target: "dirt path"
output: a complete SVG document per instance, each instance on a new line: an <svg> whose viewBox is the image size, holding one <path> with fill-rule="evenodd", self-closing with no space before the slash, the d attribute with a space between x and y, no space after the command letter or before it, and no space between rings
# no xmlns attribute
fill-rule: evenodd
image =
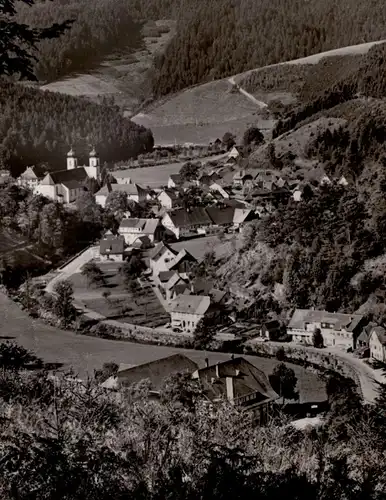
<svg viewBox="0 0 386 500"><path fill-rule="evenodd" d="M260 101L253 96L253 95L249 93L245 90L238 86L238 91L259 107L263 109L267 108L268 106L267 104L262 101ZM235 80L233 76L227 80L233 85L238 85Z"/></svg>

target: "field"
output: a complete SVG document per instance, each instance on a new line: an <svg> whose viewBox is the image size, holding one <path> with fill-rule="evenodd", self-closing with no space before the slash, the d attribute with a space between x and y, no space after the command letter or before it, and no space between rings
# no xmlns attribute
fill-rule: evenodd
<svg viewBox="0 0 386 500"><path fill-rule="evenodd" d="M113 172L116 176L129 177L133 183L137 183L146 187L155 188L167 185L169 176L173 174L178 174L183 165L182 161L177 163L172 163L164 165L159 165L151 167L135 168L124 170L117 170Z"/></svg>
<svg viewBox="0 0 386 500"><path fill-rule="evenodd" d="M86 278L79 273L73 274L70 279L74 287L74 294L75 300L88 308L101 314L107 318L116 320L125 323L130 323L143 326L156 327L166 324L169 320L169 316L165 311L151 288L141 288L134 296L125 290L124 284L122 278L119 273L119 263L100 263L99 266L103 271L106 282L105 286L88 285ZM107 298L103 297L104 292L111 293Z"/></svg>
<svg viewBox="0 0 386 500"><path fill-rule="evenodd" d="M99 102L105 97L114 99L114 103L122 108L129 116L137 109L141 102L149 97L151 91L149 78L153 59L157 53L162 53L175 31L175 22L171 20L160 20L155 23L158 28L169 28L169 33L159 33L158 37L155 29L148 29L144 26L144 45L142 49L133 53L123 51L108 58L96 69L86 74L79 74L42 86L42 89L78 96L83 96Z"/></svg>
<svg viewBox="0 0 386 500"><path fill-rule="evenodd" d="M221 137L228 131L233 132L239 139L249 125L256 124L264 131L272 128L273 122L260 112L259 107L237 91L232 93L232 85L225 79L190 88L152 105L132 118L137 123L151 128L156 144L164 145L165 144L190 142L199 143L207 143Z"/></svg>

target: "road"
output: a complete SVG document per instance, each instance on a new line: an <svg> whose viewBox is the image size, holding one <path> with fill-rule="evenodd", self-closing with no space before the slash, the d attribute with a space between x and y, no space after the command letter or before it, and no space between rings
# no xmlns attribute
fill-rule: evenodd
<svg viewBox="0 0 386 500"><path fill-rule="evenodd" d="M37 320L33 320L4 294L0 292L0 310L2 315L0 323L0 343L8 339L17 342L26 348L33 351L47 363L62 363L62 369L73 368L75 373L82 378L93 374L94 370L100 368L106 362L126 363L135 365L148 362L177 353L185 354L201 367L205 366L205 358L208 358L211 364L229 359L230 354L148 345L83 336L46 325ZM323 385L316 374L307 371L301 367L292 365L298 380L298 386L304 400L320 401L326 397ZM243 356L268 375L272 372L278 361L273 359Z"/></svg>
<svg viewBox="0 0 386 500"><path fill-rule="evenodd" d="M238 91L258 106L263 109L269 107L266 103L255 98L252 94L248 93L245 89L241 88L236 82L233 76L227 80L233 85L237 85Z"/></svg>

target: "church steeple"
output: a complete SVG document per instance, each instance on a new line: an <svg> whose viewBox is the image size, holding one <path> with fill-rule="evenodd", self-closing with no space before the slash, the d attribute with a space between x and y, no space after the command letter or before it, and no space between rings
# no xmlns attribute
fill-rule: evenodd
<svg viewBox="0 0 386 500"><path fill-rule="evenodd" d="M67 168L68 170L77 168L78 166L78 162L77 158L73 149L71 148L69 152L67 154Z"/></svg>
<svg viewBox="0 0 386 500"><path fill-rule="evenodd" d="M93 147L91 152L89 154L89 166L85 168L87 172L89 177L95 178L97 180L101 179L100 178L100 160L99 155L94 147Z"/></svg>

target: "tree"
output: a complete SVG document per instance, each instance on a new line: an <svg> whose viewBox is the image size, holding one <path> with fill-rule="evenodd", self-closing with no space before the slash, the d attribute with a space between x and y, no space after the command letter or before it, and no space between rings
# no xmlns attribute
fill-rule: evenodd
<svg viewBox="0 0 386 500"><path fill-rule="evenodd" d="M106 199L105 209L113 214L122 216L124 212L128 211L128 200L127 193L122 191L111 191L108 195Z"/></svg>
<svg viewBox="0 0 386 500"><path fill-rule="evenodd" d="M324 347L324 339L322 334L320 328L315 327L312 337L313 346L316 348L320 348Z"/></svg>
<svg viewBox="0 0 386 500"><path fill-rule="evenodd" d="M198 178L199 171L201 164L199 163L187 162L182 166L180 171L179 174L182 181L183 182L189 182Z"/></svg>
<svg viewBox="0 0 386 500"><path fill-rule="evenodd" d="M57 38L63 34L71 25L74 21L68 20L59 24L56 23L48 27L40 29L36 28L31 28L22 23L18 23L14 17L17 13L14 0L3 0L0 4L0 27L1 31L0 44L0 75L11 76L15 75L22 79L37 80L33 70L33 62L37 60L34 53L38 48L39 42L49 39ZM31 7L34 3L34 0L20 0Z"/></svg>
<svg viewBox="0 0 386 500"><path fill-rule="evenodd" d="M226 132L223 137L222 139L222 143L228 152L236 143L235 139L237 138L235 137L236 136L229 132Z"/></svg>
<svg viewBox="0 0 386 500"><path fill-rule="evenodd" d="M276 355L276 359L281 362L283 362L284 361L286 357L284 348L282 347L281 347L277 350Z"/></svg>
<svg viewBox="0 0 386 500"><path fill-rule="evenodd" d="M82 268L81 274L87 278L88 286L94 284L98 286L104 285L106 282L103 272L97 264L92 261L88 261Z"/></svg>
<svg viewBox="0 0 386 500"><path fill-rule="evenodd" d="M94 376L95 380L99 383L103 383L105 381L110 377L114 375L118 372L119 366L119 365L113 362L106 362L108 363L104 363L102 368L94 371Z"/></svg>
<svg viewBox="0 0 386 500"><path fill-rule="evenodd" d="M124 262L120 267L119 271L125 282L139 277L146 267L144 263L139 254L133 253L130 257L128 261Z"/></svg>
<svg viewBox="0 0 386 500"><path fill-rule="evenodd" d="M75 309L73 305L73 286L71 281L65 279L57 282L54 286L54 291L56 295L54 306L54 311L56 315L60 318L65 325L69 324L75 319L76 313Z"/></svg>
<svg viewBox="0 0 386 500"><path fill-rule="evenodd" d="M285 400L286 399L292 399L294 400L298 398L298 393L295 389L297 384L297 378L293 369L288 367L283 363L279 363L275 368L273 372L269 377L270 382L273 388L277 394L283 398L283 405Z"/></svg>
<svg viewBox="0 0 386 500"><path fill-rule="evenodd" d="M254 127L249 127L245 132L243 136L243 144L246 146L253 144L257 146L263 143L264 141L264 136L259 129L260 128Z"/></svg>
<svg viewBox="0 0 386 500"><path fill-rule="evenodd" d="M216 326L211 318L204 316L198 323L193 333L194 337L194 349L203 349L207 348L209 344L213 339L215 335L215 330Z"/></svg>
<svg viewBox="0 0 386 500"><path fill-rule="evenodd" d="M0 343L0 368L10 370L19 370L23 368L30 367L31 365L40 366L42 365L42 361L31 352L27 350L23 347L11 342Z"/></svg>

